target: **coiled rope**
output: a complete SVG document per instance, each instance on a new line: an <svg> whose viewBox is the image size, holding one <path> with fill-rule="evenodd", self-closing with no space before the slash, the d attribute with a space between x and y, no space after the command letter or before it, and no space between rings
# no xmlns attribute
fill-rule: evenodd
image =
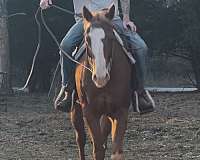
<svg viewBox="0 0 200 160"><path fill-rule="evenodd" d="M37 56L38 55L41 44L41 25L38 19L38 15L40 11L40 13L41 19L43 24L45 28L52 38L58 47L61 52L69 59L75 63L80 65L91 72L92 72L92 70L86 66L79 62L74 59L69 55L61 48L60 44L57 39L53 32L51 30L48 26L46 22L44 16L43 11L39 6L35 14L35 18L38 29L38 42L36 50L34 55L30 72L25 84L22 88L18 89L21 90L25 90L25 87L26 89L28 85L32 76L34 69ZM66 13L76 16L81 16L73 12L56 5L51 5L51 7L53 7ZM58 69L59 63L58 64L55 71L52 82L50 88L49 93L50 93L53 86L53 83L55 79L56 73Z"/></svg>

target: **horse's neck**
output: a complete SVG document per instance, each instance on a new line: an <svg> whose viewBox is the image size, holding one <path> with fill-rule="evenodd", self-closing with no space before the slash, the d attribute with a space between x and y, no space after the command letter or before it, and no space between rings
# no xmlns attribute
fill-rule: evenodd
<svg viewBox="0 0 200 160"><path fill-rule="evenodd" d="M112 42L112 53L113 61L114 61L118 64L128 63L128 60L125 53L124 52L124 51L120 43L116 40L115 40L113 41Z"/></svg>

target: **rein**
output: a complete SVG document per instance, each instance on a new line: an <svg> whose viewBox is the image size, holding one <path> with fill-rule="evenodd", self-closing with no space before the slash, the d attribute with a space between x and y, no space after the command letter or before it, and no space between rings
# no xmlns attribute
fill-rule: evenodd
<svg viewBox="0 0 200 160"><path fill-rule="evenodd" d="M109 60L107 67L109 74L110 74L113 62L113 56L114 54L113 49L113 45L112 48L112 54Z"/></svg>

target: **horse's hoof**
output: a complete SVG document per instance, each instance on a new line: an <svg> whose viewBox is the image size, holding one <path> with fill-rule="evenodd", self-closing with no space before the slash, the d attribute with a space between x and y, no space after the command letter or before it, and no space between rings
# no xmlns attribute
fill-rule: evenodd
<svg viewBox="0 0 200 160"><path fill-rule="evenodd" d="M111 157L111 160L125 160L123 154L115 153L117 154L113 154Z"/></svg>

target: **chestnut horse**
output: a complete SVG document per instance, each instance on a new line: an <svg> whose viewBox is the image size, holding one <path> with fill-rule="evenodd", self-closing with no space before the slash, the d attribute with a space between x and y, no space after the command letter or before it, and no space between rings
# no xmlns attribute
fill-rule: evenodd
<svg viewBox="0 0 200 160"><path fill-rule="evenodd" d="M116 38L116 33L113 29L113 26L111 22L114 16L115 10L114 4L111 8L97 13L91 13L85 6L83 9L84 27L85 35L84 35L86 46L86 52L80 61L80 62L92 70L90 71L81 65L77 65L75 74L77 94L80 105L76 104L73 106L72 113L72 122L76 131L77 141L79 148L80 159L85 160L84 153L85 138L84 125L84 121L88 128L93 146L93 160L104 160L105 154L107 137L111 132L112 136L112 153L111 160L124 160L123 151L123 146L124 136L127 126L128 111L131 101L131 88L130 84L131 76L131 65L124 51L122 46Z"/></svg>

